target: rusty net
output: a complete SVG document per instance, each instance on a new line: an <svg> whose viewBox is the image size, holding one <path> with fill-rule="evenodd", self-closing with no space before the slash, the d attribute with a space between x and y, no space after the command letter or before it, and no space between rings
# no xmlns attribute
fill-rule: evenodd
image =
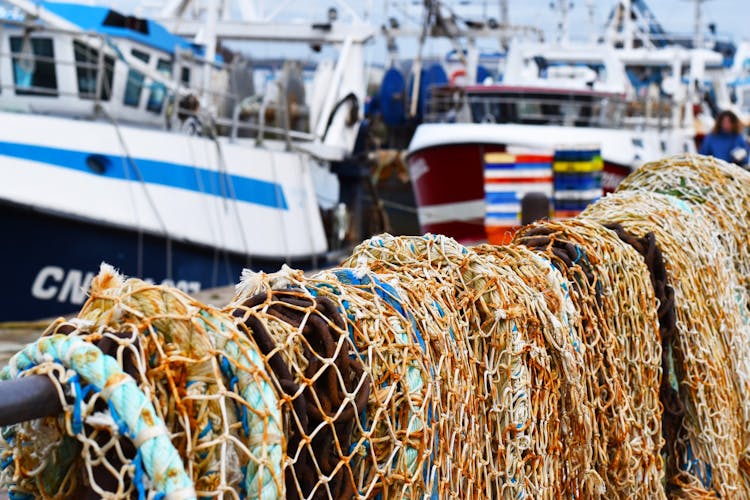
<svg viewBox="0 0 750 500"><path fill-rule="evenodd" d="M211 498L584 498L750 498L750 320L746 286L750 263L746 174L724 164L694 156L677 158L637 171L617 194L602 199L574 220L536 223L519 231L510 245L465 247L445 236L396 237L382 234L361 243L341 266L312 274L284 267L275 274L244 272L231 303L220 309L203 305L174 289L123 278L105 265L92 284L89 299L75 320L56 320L38 340L18 353L0 375L2 380L44 373L55 386L63 413L1 428L0 479L15 497Z"/></svg>
<svg viewBox="0 0 750 500"><path fill-rule="evenodd" d="M453 424L464 437L464 450L474 450L473 454L460 453L465 464L461 470L475 470L473 489L462 492L454 488L440 490L446 495L457 496L468 493L479 497L532 498L553 497L564 482L586 484L587 468L580 465L584 450L569 440L568 430L585 426L578 414L582 398L580 355L570 316L575 314L561 275L545 261L522 248L499 248L481 255L443 236L401 237L382 235L361 243L344 265L397 275L403 287L411 290L415 301L429 305L436 293L442 295L445 303L456 303L467 329L463 332L451 332L451 341L463 347L469 370L452 376L459 391L466 391L464 384L471 384L471 399L458 406L462 416L471 404L477 409L466 422ZM440 457L442 477L450 479L456 455L449 461ZM446 366L447 351L431 352L433 366ZM572 434L572 440L580 439L580 432ZM441 401L445 408L451 409L450 402Z"/></svg>
<svg viewBox="0 0 750 500"><path fill-rule="evenodd" d="M439 420L435 405L437 387L425 352L430 338L407 295L390 276L334 268L306 278L302 272L285 268L280 272L272 275L246 273L228 310L235 316L245 331L261 345L267 365L275 376L276 386L282 397L282 407L289 444L285 461L288 494L295 498L338 498L355 496L418 497L438 487L433 467L438 439L435 422Z"/></svg>
<svg viewBox="0 0 750 500"><path fill-rule="evenodd" d="M693 154L684 154L663 159L645 164L622 182L617 191L639 191L654 192L673 196L681 200L719 226L717 236L734 261L740 283L750 292L750 190L750 172L738 166L713 157Z"/></svg>
<svg viewBox="0 0 750 500"><path fill-rule="evenodd" d="M53 322L36 346L42 355L29 356L36 362L20 366L19 354L10 363L23 369L25 375L47 373L58 387L65 414L33 421L11 428L3 455L12 459L14 465L4 470L4 480L14 496L130 498L150 493L175 498L214 497L253 497L274 498L284 494L281 456L285 447L277 399L256 345L237 330L231 317L197 302L173 288L152 285L137 279L125 280L105 265L90 287L90 297L75 320Z"/></svg>
<svg viewBox="0 0 750 500"><path fill-rule="evenodd" d="M613 232L599 224L581 220L569 220L557 222L545 222L523 228L513 240L544 256L563 272L571 286L571 296L578 313L576 327L581 336L586 394L584 404L593 422L591 465L602 484L599 491L607 498L631 495L643 498L663 498L661 449L662 445L659 387L661 376L661 350L656 302L648 268L642 256Z"/></svg>
<svg viewBox="0 0 750 500"><path fill-rule="evenodd" d="M669 282L673 288L677 331L668 346L666 376L679 396L679 419L670 419L674 429L665 429L667 434L674 436L667 448L668 491L676 495L720 496L730 498L745 498L748 494L747 475L748 389L748 363L750 359L747 314L747 298L732 261L720 239L716 225L679 199L665 194L625 191L607 197L583 212L583 218L604 223L617 223L637 237L652 231L663 254Z"/></svg>

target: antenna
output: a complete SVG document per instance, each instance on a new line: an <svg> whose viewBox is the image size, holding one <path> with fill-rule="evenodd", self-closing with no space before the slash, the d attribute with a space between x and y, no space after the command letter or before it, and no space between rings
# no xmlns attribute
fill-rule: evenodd
<svg viewBox="0 0 750 500"><path fill-rule="evenodd" d="M625 49L632 49L634 40L634 32L632 18L632 7L631 0L624 0L622 3L622 15L624 44L623 45Z"/></svg>
<svg viewBox="0 0 750 500"><path fill-rule="evenodd" d="M508 0L499 0L499 13L500 23L504 25L509 25L509 13Z"/></svg>
<svg viewBox="0 0 750 500"><path fill-rule="evenodd" d="M597 35L596 30L592 29L597 25L596 15L597 13L595 0L587 0L585 5L586 5L589 21L589 27L591 30L591 43L597 43Z"/></svg>
<svg viewBox="0 0 750 500"><path fill-rule="evenodd" d="M507 49L509 41L509 37L506 33L506 29L510 24L509 13L508 0L499 0L499 20L500 24L503 28L503 34L500 41L503 48Z"/></svg>
<svg viewBox="0 0 750 500"><path fill-rule="evenodd" d="M558 10L560 17L558 24L558 43L563 44L567 43L569 40L569 15L570 11L573 7L573 3L568 0L558 0L556 7L555 3L550 3L550 8L553 10Z"/></svg>
<svg viewBox="0 0 750 500"><path fill-rule="evenodd" d="M705 44L703 9L703 3L704 3L710 0L691 0L694 4L694 48L704 48Z"/></svg>

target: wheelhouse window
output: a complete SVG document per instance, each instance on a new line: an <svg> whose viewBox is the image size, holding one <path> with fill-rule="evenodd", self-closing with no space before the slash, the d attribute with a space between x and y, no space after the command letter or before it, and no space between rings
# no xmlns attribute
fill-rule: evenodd
<svg viewBox="0 0 750 500"><path fill-rule="evenodd" d="M145 76L140 72L131 68L128 73L126 87L123 102L125 106L137 107L139 106L141 94L144 86ZM148 64L150 58L149 54L136 49L132 49L131 53L133 57L147 64Z"/></svg>
<svg viewBox="0 0 750 500"><path fill-rule="evenodd" d="M13 54L12 61L15 90L17 95L33 95L54 97L58 96L54 54L53 39L46 38L10 37L11 53Z"/></svg>
<svg viewBox="0 0 750 500"><path fill-rule="evenodd" d="M167 93L167 89L165 85L158 82L154 82L151 87L151 90L147 104L147 110L157 114L161 113ZM164 59L159 59L156 68L159 73L169 77L172 73L172 61Z"/></svg>
<svg viewBox="0 0 750 500"><path fill-rule="evenodd" d="M83 99L96 99L97 83L99 68L99 50L78 41L73 42L76 65L77 82L79 97ZM114 68L114 58L105 54L103 58L103 64L104 70L99 93L99 99L106 101L110 99L113 80Z"/></svg>

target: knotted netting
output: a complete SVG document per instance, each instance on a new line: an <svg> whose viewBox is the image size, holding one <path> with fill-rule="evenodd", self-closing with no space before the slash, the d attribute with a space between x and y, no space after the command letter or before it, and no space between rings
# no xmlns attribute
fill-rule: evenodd
<svg viewBox="0 0 750 500"><path fill-rule="evenodd" d="M74 320L57 320L2 371L2 380L42 374L50 379L62 406L61 414L6 426L0 431L0 479L14 497L207 498L750 498L750 321L747 286L750 267L747 172L700 156L681 156L639 169L616 194L602 199L574 220L538 223L520 230L510 245L465 247L445 236L396 237L382 234L361 243L341 266L309 275L285 267L275 274L245 272L230 304L219 310L199 303L175 289L123 278L106 265L92 284L89 300Z"/></svg>
<svg viewBox="0 0 750 500"><path fill-rule="evenodd" d="M719 226L718 237L734 261L741 285L750 291L750 200L750 172L738 166L713 157L693 154L685 154L665 158L657 161L646 163L623 181L617 191L637 191L654 192L673 196L682 200Z"/></svg>
<svg viewBox="0 0 750 500"><path fill-rule="evenodd" d="M489 247L480 255L443 236L401 237L381 235L361 243L344 264L356 268L366 266L374 271L394 273L407 289L420 281L447 296L445 302L457 302L467 330L462 335L452 334L452 342L464 344L471 371L465 377L472 377L479 411L472 422L480 440L466 447L480 450L467 460L476 462L470 468L476 470L474 495L506 498L553 497L565 481L583 490L590 475L585 463L585 448L575 444L590 427L591 418L580 415L582 398L580 351L570 316L575 314L567 294L567 286L557 271L542 259L523 249L497 248L495 256ZM433 365L443 366L446 354L438 351L433 356ZM416 293L415 301L429 303L428 295ZM463 432L469 440L472 427L464 427Z"/></svg>
<svg viewBox="0 0 750 500"><path fill-rule="evenodd" d="M673 289L676 314L676 334L669 346L667 376L674 390L678 391L682 408L677 408L680 418L674 424L677 428L670 432L676 436L667 449L669 489L685 495L719 495L729 498L745 498L748 494L747 474L748 386L748 369L750 342L747 319L747 300L731 259L719 237L716 225L678 198L654 192L623 191L607 197L584 211L583 218L604 223L617 223L637 237L652 231L663 254L669 281Z"/></svg>
<svg viewBox="0 0 750 500"><path fill-rule="evenodd" d="M515 241L543 255L565 274L571 286L571 296L579 313L577 326L583 346L584 383L587 395L585 402L595 419L594 437L591 442L593 467L602 482L599 492L606 498L631 495L647 498L663 498L661 449L662 445L659 388L661 377L661 350L656 302L648 268L642 256L633 248L621 240L616 233L598 224L582 220L569 220L556 222L546 222L526 227L516 234Z"/></svg>
<svg viewBox="0 0 750 500"><path fill-rule="evenodd" d="M257 337L261 329L254 317L264 324L272 342L265 358L278 380L288 432L295 437L287 451L286 466L289 489L301 497L338 498L344 496L422 497L436 491L437 483L433 469L436 435L435 390L434 373L426 357L427 344L430 340L405 292L392 276L334 268L306 278L301 271L285 270L271 275L247 273L230 308L252 336ZM327 331L326 339L312 337L312 330ZM292 380L292 384L281 384L282 379ZM326 320L317 311L325 310Z"/></svg>
<svg viewBox="0 0 750 500"><path fill-rule="evenodd" d="M197 302L173 288L155 286L136 279L125 280L106 265L91 284L90 297L74 321L53 323L40 340L12 358L2 377L46 373L57 384L64 415L36 420L6 429L3 457L14 462L3 469L3 477L13 496L81 496L86 489L100 496L121 498L150 493L170 498L231 497L276 498L283 495L282 456L285 445L277 399L256 344L238 331L230 316ZM58 451L51 454L47 447L59 442ZM40 448L46 452L28 453L27 447Z"/></svg>

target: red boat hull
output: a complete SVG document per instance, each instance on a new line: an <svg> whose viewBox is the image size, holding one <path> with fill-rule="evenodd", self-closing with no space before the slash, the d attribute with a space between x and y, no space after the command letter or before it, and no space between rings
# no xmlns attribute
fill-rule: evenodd
<svg viewBox="0 0 750 500"><path fill-rule="evenodd" d="M412 152L407 159L419 214L421 231L447 235L463 243L471 243L487 239L484 223L484 165L483 158L486 153L506 151L506 146L501 144L471 143L467 144L449 144L437 145ZM616 187L630 172L630 167L611 163L605 159L603 181L604 193L612 192Z"/></svg>

